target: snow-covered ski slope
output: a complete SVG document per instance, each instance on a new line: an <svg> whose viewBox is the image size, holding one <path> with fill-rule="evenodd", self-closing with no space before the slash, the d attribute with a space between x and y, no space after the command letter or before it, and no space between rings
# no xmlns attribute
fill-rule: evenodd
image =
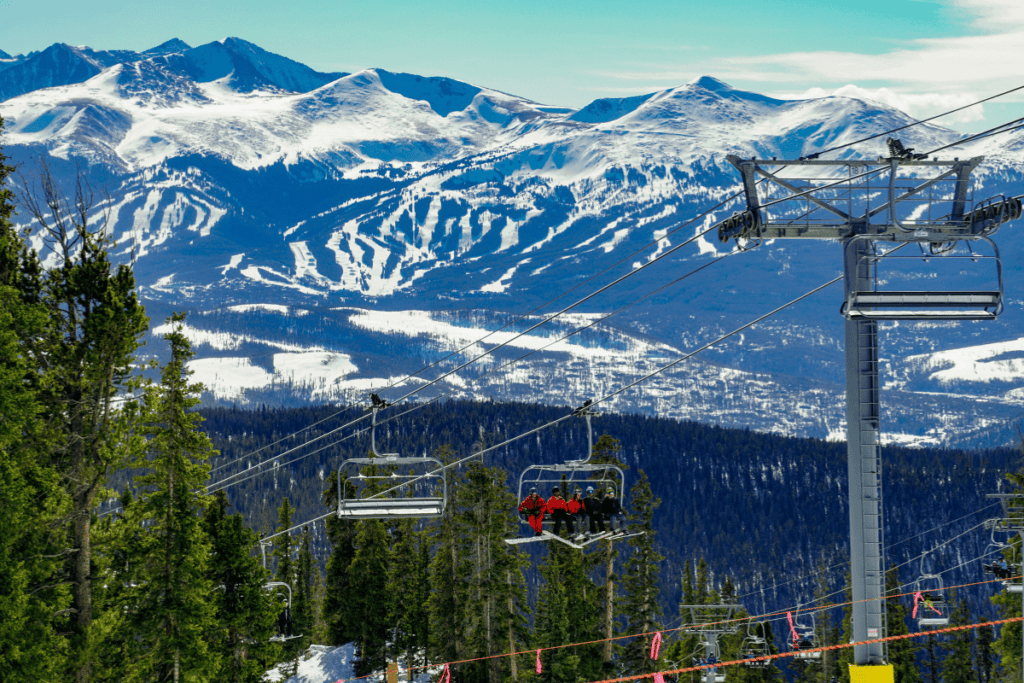
<svg viewBox="0 0 1024 683"><path fill-rule="evenodd" d="M740 189L725 155L794 158L914 122L907 114L877 102L841 97L787 101L738 90L712 77L637 97L600 99L576 110L445 78L366 69L353 74L323 74L235 37L193 48L175 40L143 53L60 46L0 63L0 113L6 121L5 150L16 162L44 157L65 181L84 162L97 189L110 195L102 211L122 259L134 254L143 295L153 311L189 309L200 354L193 365L216 399L230 401L359 399L507 320L504 312L523 312L572 287L580 288L546 310L556 310L686 240L742 206L733 199L693 225L679 226ZM482 363L441 383L457 395L577 404L714 338L839 274L840 256L835 244L771 244L734 256L636 305L602 326L603 333L553 344L544 328L523 341L535 354L505 371ZM677 372L618 400L614 407L821 437L842 434L842 333L838 291L828 290L707 352ZM999 236L1008 298L1005 315L994 324L884 325L883 342L891 438L917 443L999 442L1006 422L1022 413L1022 376L1012 349L1020 337L1024 251L1009 226ZM614 311L731 249L708 234L572 312L590 315ZM975 175L972 200L1024 192L1024 133L1016 132L950 149L949 157L988 156ZM961 139L955 131L925 123L898 133L906 146L926 151ZM872 157L885 154L884 136L839 154ZM216 334L236 341L234 350L215 346ZM970 349L1004 348L1011 349L982 357ZM274 334L262 334L276 315Z"/></svg>

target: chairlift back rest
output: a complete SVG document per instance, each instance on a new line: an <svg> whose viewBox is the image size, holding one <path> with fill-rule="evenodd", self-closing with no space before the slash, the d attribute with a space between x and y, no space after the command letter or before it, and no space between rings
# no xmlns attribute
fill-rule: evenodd
<svg viewBox="0 0 1024 683"><path fill-rule="evenodd" d="M444 509L444 499L436 497L420 497L418 498L390 498L355 500L351 499L343 501L336 513L341 517L346 518L362 519L441 516Z"/></svg>

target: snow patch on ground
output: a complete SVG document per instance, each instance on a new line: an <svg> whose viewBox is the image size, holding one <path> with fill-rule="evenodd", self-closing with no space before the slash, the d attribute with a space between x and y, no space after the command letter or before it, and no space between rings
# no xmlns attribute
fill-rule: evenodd
<svg viewBox="0 0 1024 683"><path fill-rule="evenodd" d="M311 645L307 651L300 656L297 672L294 676L285 679L281 671L282 667L291 668L291 662L276 666L267 672L265 679L274 683L340 683L355 679L354 663L356 659L354 642L338 647L315 645ZM414 674L413 679L414 683L429 683L432 677L441 671L440 667L432 667ZM358 680L363 683L383 683L385 676L384 671L378 671ZM398 660L400 681L407 681L406 664L404 657Z"/></svg>
<svg viewBox="0 0 1024 683"><path fill-rule="evenodd" d="M193 360L187 364L189 370L194 371L193 379L202 383L208 391L220 398L229 399L243 399L245 390L262 388L271 384L274 376L244 357L219 357Z"/></svg>
<svg viewBox="0 0 1024 683"><path fill-rule="evenodd" d="M1002 381L1024 381L1024 337L1013 340L949 350L931 354L925 354L910 356L906 359L909 365L921 364L926 372L931 371L930 378L943 383L951 383L959 381L981 382ZM1013 354L1020 357L1000 359L996 358L1005 354Z"/></svg>

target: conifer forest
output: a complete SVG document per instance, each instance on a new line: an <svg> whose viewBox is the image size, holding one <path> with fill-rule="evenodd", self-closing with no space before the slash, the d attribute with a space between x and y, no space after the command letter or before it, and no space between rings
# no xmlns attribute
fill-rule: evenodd
<svg viewBox="0 0 1024 683"><path fill-rule="evenodd" d="M137 293L131 263L114 262L112 241L92 222L98 199L84 174L75 187L60 186L42 167L23 197L9 189L15 169L0 158L0 681L256 683L274 667L293 674L311 645L355 644L355 676L380 681L393 661L408 681L584 683L618 678L717 683L848 683L851 662L845 444L634 415L600 414L593 418L592 448L585 420L569 419L503 446L505 441L572 413L573 408L472 400L440 402L378 421L373 435L379 451L455 463L443 475L396 490L389 482L404 475L400 465L342 466L371 452L366 422L334 438L339 427L366 417L363 405L296 408L202 406L203 387L191 380L184 312L151 321ZM932 603L922 594L921 577L941 576L949 629L891 641L887 652L898 683L1008 683L1022 679L1021 622L985 624L1021 616L1021 596L982 567L1004 556L1014 577L1020 574L1020 540L995 541L983 521L999 513L985 494L1024 488L1020 449L962 450L887 448L884 455L888 636L915 634ZM627 533L575 548L564 542L505 543L534 533L519 515L521 473L531 466L584 459L622 469ZM337 514L340 499L376 493L391 497L443 496L444 509L438 518L355 519ZM156 362L143 362L139 346L150 327L167 322L166 349ZM14 213L33 219L44 240L44 254L13 226ZM788 656L799 636L818 649L818 657ZM590 479L559 481L566 491ZM720 625L709 643L707 623Z"/></svg>

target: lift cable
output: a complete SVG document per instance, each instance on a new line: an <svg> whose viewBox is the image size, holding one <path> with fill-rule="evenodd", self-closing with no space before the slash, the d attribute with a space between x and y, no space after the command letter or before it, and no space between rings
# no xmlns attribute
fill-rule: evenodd
<svg viewBox="0 0 1024 683"><path fill-rule="evenodd" d="M590 406L596 406L631 388L636 386L735 335L843 279L840 275L757 318L733 330L657 369L602 397L593 400ZM376 498L384 496L430 476L436 475L443 470L449 469L550 427L574 417L574 413L569 413L490 447L473 453L431 472L398 484L369 498ZM306 522L264 537L264 541L286 534L311 522L326 518L335 513L331 512Z"/></svg>
<svg viewBox="0 0 1024 683"><path fill-rule="evenodd" d="M652 247L658 245L669 236L683 229L741 196L742 191L731 195L713 207L690 219L666 231L665 235L652 241L597 273L528 312L518 316L511 321L439 359L408 375L387 387L392 388L399 386L429 369L434 367L453 357L458 355L522 320L536 313L551 304L563 298L572 292L584 286L625 262L638 256ZM234 459L211 470L211 473L226 467L243 458L252 456L272 446L276 445L342 413L343 409L306 427L247 454ZM396 399L393 403L403 399Z"/></svg>
<svg viewBox="0 0 1024 683"><path fill-rule="evenodd" d="M534 354L544 350L581 332L605 321L632 306L662 291L734 254L744 253L740 250L733 250L706 263L647 294L642 296L612 312L594 320L519 357L508 361L474 378L467 380L466 384L472 384L515 364ZM451 389L426 401L418 402L402 412L378 421L378 425L382 425L435 403L455 393L462 387ZM348 440L366 433L371 429L367 426L313 451L303 454L280 466L287 466ZM269 470L251 473L247 477L219 486L224 480L210 485L219 487L207 491L210 493L227 488L255 477Z"/></svg>
<svg viewBox="0 0 1024 683"><path fill-rule="evenodd" d="M777 611L768 614L740 617L703 624L689 624L676 628L634 633L586 641L562 644L507 653L488 655L443 663L425 664L407 668L406 672L418 670L437 669L446 666L528 655L537 653L598 644L642 637L653 636L658 633L689 631L699 632L703 627L735 623L772 621L771 617L781 616L785 618L786 611ZM1012 618L944 628L917 633L886 637L877 640L893 640L976 627L996 625L1024 620L1024 616ZM679 671L687 671L711 668L759 660L775 659L795 656L797 651L764 656L690 667ZM852 647L855 643L845 643L801 650L798 653L804 653ZM988 584L1001 580L995 579L949 587L955 589ZM368 678L376 674L370 674L364 676L344 679L338 683L347 683ZM613 680L634 680L654 676L653 672L636 676ZM913 592L895 595L883 596L883 600L896 599L913 595ZM853 600L826 606L830 609L853 605ZM674 671L661 671L662 674L677 673ZM798 611L808 611L802 608ZM714 604L707 607L714 608Z"/></svg>
<svg viewBox="0 0 1024 683"><path fill-rule="evenodd" d="M824 154L842 149L903 130L940 118L1012 93L1024 89L1024 84L1011 89L931 117L913 122L886 132L876 134L848 143L821 151L801 158L802 159L812 159Z"/></svg>
<svg viewBox="0 0 1024 683"><path fill-rule="evenodd" d="M737 192L710 209L695 217L667 231L665 235L649 243L584 281L572 287L556 297L551 299L530 311L517 317L508 323L457 350L409 375L388 387L399 386L410 379L431 368L485 340L504 329L529 316L534 314L548 305L564 297L573 291L583 286L625 262L635 257L653 246L657 245L668 236L692 224L696 221L737 198L741 193ZM816 157L821 154L840 149L872 139L897 132L961 110L1011 93L1024 88L1024 86L1018 87L945 113L909 124L864 138L858 141L819 152L812 156ZM246 455L237 457L231 462L220 465L211 472L224 468L246 457L249 457L298 434L309 429L342 413L345 410L341 410L307 427L293 433ZM766 204L761 208L766 208L782 201L786 201L810 194L811 192L823 189L855 179L882 172L886 169L879 169L834 183L828 184L799 193L787 198L777 200ZM928 152L929 155L952 146L962 144L973 141L983 135L988 134L993 135L1003 132L1009 132L999 129L1020 121L1024 121L1024 118L1006 123L983 132L974 136L971 136L951 145L937 148ZM447 376L452 373L448 373L421 387L416 391L410 393L392 402L393 403L403 400L411 396L421 390ZM575 306L587 299L583 299L553 316L554 318ZM342 427L343 428L351 425L367 417L365 416ZM685 244L692 241L697 238L692 238L682 244ZM499 346L491 350L491 352L501 347ZM451 372L459 370L464 365ZM535 328L530 328L527 333ZM654 261L649 261L647 265ZM604 290L599 290L596 294ZM546 322L553 318L549 318Z"/></svg>

